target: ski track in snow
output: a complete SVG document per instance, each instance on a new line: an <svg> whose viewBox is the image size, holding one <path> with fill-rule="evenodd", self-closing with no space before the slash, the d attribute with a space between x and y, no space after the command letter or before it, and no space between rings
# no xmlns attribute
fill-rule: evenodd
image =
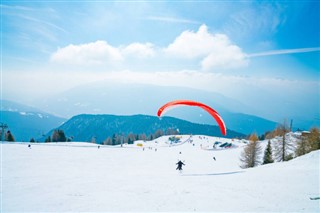
<svg viewBox="0 0 320 213"><path fill-rule="evenodd" d="M1 144L2 185L1 190L1 212L107 212L111 211L142 212L160 211L171 212L189 212L193 211L224 212L319 212L320 201L308 199L319 196L319 150L288 162L271 164L249 169L241 169L239 158L244 143L229 139L201 136L192 136L193 143L186 142L178 146L169 146L167 135L150 142L135 142L144 144L145 150L135 145L125 145L121 147L100 146L99 150L95 144L74 142L67 143L33 144L30 150L25 143ZM212 146L215 141L231 142L238 147L217 151L213 150ZM175 171L178 159L184 160L183 172ZM181 141L186 141L190 136L182 136ZM262 141L264 147L268 141Z"/></svg>

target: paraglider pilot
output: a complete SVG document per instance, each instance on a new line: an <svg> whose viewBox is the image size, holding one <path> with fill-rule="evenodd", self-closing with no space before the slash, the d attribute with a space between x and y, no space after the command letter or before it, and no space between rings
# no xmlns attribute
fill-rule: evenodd
<svg viewBox="0 0 320 213"><path fill-rule="evenodd" d="M177 170L182 170L182 165L186 165L180 160L176 163L178 165L176 169Z"/></svg>

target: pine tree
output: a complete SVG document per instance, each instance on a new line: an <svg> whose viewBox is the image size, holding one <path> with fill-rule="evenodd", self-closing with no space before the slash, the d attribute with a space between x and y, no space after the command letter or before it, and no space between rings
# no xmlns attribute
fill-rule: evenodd
<svg viewBox="0 0 320 213"><path fill-rule="evenodd" d="M240 160L242 163L241 168L249 168L257 166L260 163L259 158L259 157L261 153L261 147L259 143L258 138L256 134L252 134L249 138L249 144L246 145L242 153L241 152Z"/></svg>
<svg viewBox="0 0 320 213"><path fill-rule="evenodd" d="M154 138L154 135L152 134L150 134L148 138L151 142Z"/></svg>
<svg viewBox="0 0 320 213"><path fill-rule="evenodd" d="M54 130L53 134L52 135L52 141L55 142L66 142L67 139L66 138L65 134L63 130Z"/></svg>
<svg viewBox="0 0 320 213"><path fill-rule="evenodd" d="M266 148L264 153L263 164L273 163L274 161L272 155L272 151L271 142L269 139L268 143L267 148Z"/></svg>
<svg viewBox="0 0 320 213"><path fill-rule="evenodd" d="M127 136L126 141L127 144L132 144L132 142L129 136Z"/></svg>
<svg viewBox="0 0 320 213"><path fill-rule="evenodd" d="M35 141L34 138L31 138L30 141L32 143L36 142Z"/></svg>
<svg viewBox="0 0 320 213"><path fill-rule="evenodd" d="M128 144L133 144L136 139L136 136L132 133L130 133L127 137Z"/></svg>
<svg viewBox="0 0 320 213"><path fill-rule="evenodd" d="M59 137L59 141L62 142L66 142L67 140L67 139L63 130L58 130Z"/></svg>
<svg viewBox="0 0 320 213"><path fill-rule="evenodd" d="M116 146L117 136L116 134L113 134L112 139L112 144L110 144L114 146L115 144Z"/></svg>
<svg viewBox="0 0 320 213"><path fill-rule="evenodd" d="M6 141L13 142L15 141L15 139L12 133L10 133L12 132L8 130L6 136Z"/></svg>
<svg viewBox="0 0 320 213"><path fill-rule="evenodd" d="M45 141L46 142L51 142L51 138L52 137L48 136Z"/></svg>

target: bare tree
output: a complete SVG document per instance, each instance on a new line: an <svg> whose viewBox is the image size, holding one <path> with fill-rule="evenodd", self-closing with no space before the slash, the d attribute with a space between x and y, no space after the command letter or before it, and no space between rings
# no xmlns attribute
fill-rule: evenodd
<svg viewBox="0 0 320 213"><path fill-rule="evenodd" d="M143 140L143 141L147 140L147 137L145 133L143 133L139 135L139 140Z"/></svg>
<svg viewBox="0 0 320 213"><path fill-rule="evenodd" d="M96 143L96 137L94 135L91 139L91 143Z"/></svg>
<svg viewBox="0 0 320 213"><path fill-rule="evenodd" d="M320 132L319 128L318 128L315 127L310 129L310 133L307 137L311 147L311 151L317 150L320 149Z"/></svg>
<svg viewBox="0 0 320 213"><path fill-rule="evenodd" d="M105 145L112 145L112 140L109 136L103 143Z"/></svg>
<svg viewBox="0 0 320 213"><path fill-rule="evenodd" d="M249 144L246 145L240 156L240 160L242 163L241 168L249 168L257 166L260 162L259 160L262 150L258 140L258 138L256 134L252 134L249 139Z"/></svg>
<svg viewBox="0 0 320 213"><path fill-rule="evenodd" d="M159 129L155 132L154 137L157 138L158 138L164 135L164 134L163 130Z"/></svg>
<svg viewBox="0 0 320 213"><path fill-rule="evenodd" d="M295 152L297 156L300 156L308 153L315 150L320 149L320 132L318 128L311 128L309 133L307 135L303 135L302 134L301 139L297 144L297 148Z"/></svg>
<svg viewBox="0 0 320 213"><path fill-rule="evenodd" d="M279 161L287 161L291 159L292 159L292 151L294 148L293 144L290 138L290 135L288 134L290 131L289 127L286 121L284 121L284 123L279 125L274 132L276 136L274 145L275 149L275 156L278 162Z"/></svg>
<svg viewBox="0 0 320 213"><path fill-rule="evenodd" d="M166 135L179 135L179 131L176 129L170 128L166 130Z"/></svg>
<svg viewBox="0 0 320 213"><path fill-rule="evenodd" d="M58 142L59 140L59 135L57 130L54 130L54 131L52 135L52 142Z"/></svg>
<svg viewBox="0 0 320 213"><path fill-rule="evenodd" d="M310 147L306 136L301 136L301 137L297 143L297 147L295 151L296 156L301 156L308 153L311 147Z"/></svg>

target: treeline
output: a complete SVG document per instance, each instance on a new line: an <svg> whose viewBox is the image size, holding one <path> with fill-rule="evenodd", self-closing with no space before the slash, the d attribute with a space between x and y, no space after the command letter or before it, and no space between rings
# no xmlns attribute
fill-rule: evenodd
<svg viewBox="0 0 320 213"><path fill-rule="evenodd" d="M255 134L249 135L249 143L245 147L240 156L241 166L243 168L249 168L257 166L257 165L283 161L287 161L299 156L306 154L312 151L320 149L320 132L319 128L312 128L308 131L301 132L301 135L296 135L290 134L291 131L286 123L280 125L274 130L267 133L264 136L264 138L269 140L266 148L262 154L262 148L259 140L260 138Z"/></svg>
<svg viewBox="0 0 320 213"><path fill-rule="evenodd" d="M139 134L137 134L131 133L126 136L125 136L122 134L113 134L113 136L112 137L108 137L103 143L105 145L111 145L128 144L132 144L137 140L141 140L145 141L149 140L153 140L160 137L164 135L177 135L180 133L175 129L168 129L164 132L163 130L159 129L153 134L150 134L148 137L145 133Z"/></svg>
<svg viewBox="0 0 320 213"><path fill-rule="evenodd" d="M73 139L71 138L67 138L64 132L65 131L57 129L59 130L54 130L52 136L48 136L45 140L45 142L63 142L70 141ZM11 142L15 142L15 138L13 134L12 134L10 130L9 130L5 133L4 138L4 140L7 141ZM31 137L30 142L38 142L33 138L32 139ZM3 136L0 130L0 138L1 140Z"/></svg>
<svg viewBox="0 0 320 213"><path fill-rule="evenodd" d="M66 137L66 136L63 130L57 129L53 131L52 135L47 137L44 142L48 143L51 142L68 142L72 141L72 137ZM31 137L30 142L36 142L34 138L32 138Z"/></svg>
<svg viewBox="0 0 320 213"><path fill-rule="evenodd" d="M175 129L168 129L165 131L158 129L152 134L146 135L145 133L137 134L131 133L127 135L125 135L121 133L114 133L111 137L107 137L101 144L108 145L131 144L132 144L137 140L145 140L143 141L152 140L158 138L164 135L177 135L180 133ZM71 142L73 139L73 137L67 137L64 132L63 130L59 129L53 131L52 135L47 137L44 142ZM96 141L96 137L92 137L90 141L90 142L94 143L98 143L100 144L101 142ZM30 141L31 142L36 142L33 137Z"/></svg>

